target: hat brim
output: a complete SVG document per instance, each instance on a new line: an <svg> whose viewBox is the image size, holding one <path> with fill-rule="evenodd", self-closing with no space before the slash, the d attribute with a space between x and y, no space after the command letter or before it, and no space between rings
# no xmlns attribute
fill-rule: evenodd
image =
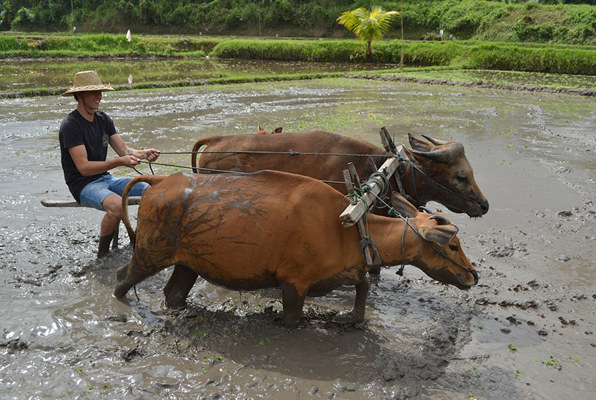
<svg viewBox="0 0 596 400"><path fill-rule="evenodd" d="M75 93L79 92L94 91L111 91L116 90L112 88L110 84L104 85L106 84L101 84L103 85L90 85L78 87L73 87L63 93L62 96L66 96Z"/></svg>

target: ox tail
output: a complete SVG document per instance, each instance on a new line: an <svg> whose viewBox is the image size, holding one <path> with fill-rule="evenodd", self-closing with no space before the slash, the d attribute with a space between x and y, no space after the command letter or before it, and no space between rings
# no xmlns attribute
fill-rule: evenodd
<svg viewBox="0 0 596 400"><path fill-rule="evenodd" d="M134 249L136 241L136 233L132 226L130 222L130 218L128 210L128 201L129 193L133 186L137 183L141 182L145 182L153 186L161 181L166 178L165 176L145 175L141 175L131 179L125 188L122 194L122 221L124 224L128 233L131 243Z"/></svg>
<svg viewBox="0 0 596 400"><path fill-rule="evenodd" d="M201 146L207 145L211 142L212 138L213 137L205 137L207 138L202 138L197 141L194 145L192 149L191 158L191 164L193 172L193 173L197 173L199 172L197 166L197 160L198 150L199 150Z"/></svg>

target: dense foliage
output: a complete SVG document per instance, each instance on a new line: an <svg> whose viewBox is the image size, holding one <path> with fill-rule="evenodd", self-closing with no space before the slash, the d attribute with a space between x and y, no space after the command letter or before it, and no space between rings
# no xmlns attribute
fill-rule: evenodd
<svg viewBox="0 0 596 400"><path fill-rule="evenodd" d="M532 0L483 1L465 0L404 0L402 10L400 1L340 0L102 0L0 0L0 30L37 31L71 31L75 26L78 32L122 32L132 28L132 32L223 35L251 35L315 37L350 37L350 33L336 23L340 13L360 7L370 8L376 4L388 10L403 11L404 30L407 39L441 40L439 31L443 31L443 38L546 42L585 44L596 44L596 0L540 0L540 4ZM400 23L396 22L386 37L399 37Z"/></svg>

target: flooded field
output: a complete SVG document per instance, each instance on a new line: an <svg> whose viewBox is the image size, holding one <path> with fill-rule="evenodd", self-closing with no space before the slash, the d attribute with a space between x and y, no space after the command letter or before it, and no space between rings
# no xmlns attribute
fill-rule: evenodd
<svg viewBox="0 0 596 400"><path fill-rule="evenodd" d="M346 72L360 70L381 70L396 67L390 64L382 65L351 63L305 62L222 59L171 59L150 58L136 59L132 58L117 59L87 60L55 60L49 59L9 60L0 64L0 93L8 93L27 89L48 88L66 88L72 84L73 71L96 70L105 82L111 84L115 87L122 86L133 88L138 85L157 82L168 83L214 78L235 77L251 77L257 75L270 75L333 72Z"/></svg>
<svg viewBox="0 0 596 400"><path fill-rule="evenodd" d="M580 96L422 85L412 83L340 79L105 93L101 108L112 116L123 138L133 147L154 147L167 152L186 152L202 136L253 133L259 124L270 130L282 125L284 132L324 129L365 139L380 146L378 131L384 125L399 143L407 144L407 132L462 142L478 183L490 203L490 212L477 220L442 210L460 229L458 236L466 253L479 272L480 284L467 292L438 284L413 267L407 266L403 278L395 274L396 267L386 268L370 290L365 324L351 328L330 323L329 314L352 307L355 292L349 287L306 302L305 319L297 330L286 330L281 323L279 291L233 292L199 281L190 293L191 307L179 313L166 310L162 293L170 268L137 286L124 303L112 297L116 269L128 260L132 251L121 228L122 248L100 262L95 258L101 213L87 208L43 208L41 198L70 199L61 172L57 134L61 119L76 106L73 99L59 96L0 100L0 136L6 151L0 162L0 306L2 318L0 344L0 380L5 398L111 398L158 399L166 398L283 399L593 399L596 395L596 336L595 219L596 175L596 100ZM189 154L163 155L159 161L173 166L153 166L156 175L185 170L190 164ZM120 169L114 173L134 176L135 171ZM145 164L140 171L152 173Z"/></svg>

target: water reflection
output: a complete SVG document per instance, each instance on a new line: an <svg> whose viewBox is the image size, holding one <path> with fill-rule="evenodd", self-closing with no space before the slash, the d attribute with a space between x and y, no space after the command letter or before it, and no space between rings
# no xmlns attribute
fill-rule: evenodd
<svg viewBox="0 0 596 400"><path fill-rule="evenodd" d="M336 63L281 61L242 60L232 59L169 59L165 60L155 59L131 59L89 60L81 61L73 59L53 62L49 60L4 60L0 67L0 91L13 91L40 88L66 88L71 86L74 72L92 69L97 71L104 81L114 85L133 85L130 78L134 76L134 84L232 77L245 77L259 75L336 72L344 72L360 70L374 70L396 68L393 64L369 65L354 63Z"/></svg>

